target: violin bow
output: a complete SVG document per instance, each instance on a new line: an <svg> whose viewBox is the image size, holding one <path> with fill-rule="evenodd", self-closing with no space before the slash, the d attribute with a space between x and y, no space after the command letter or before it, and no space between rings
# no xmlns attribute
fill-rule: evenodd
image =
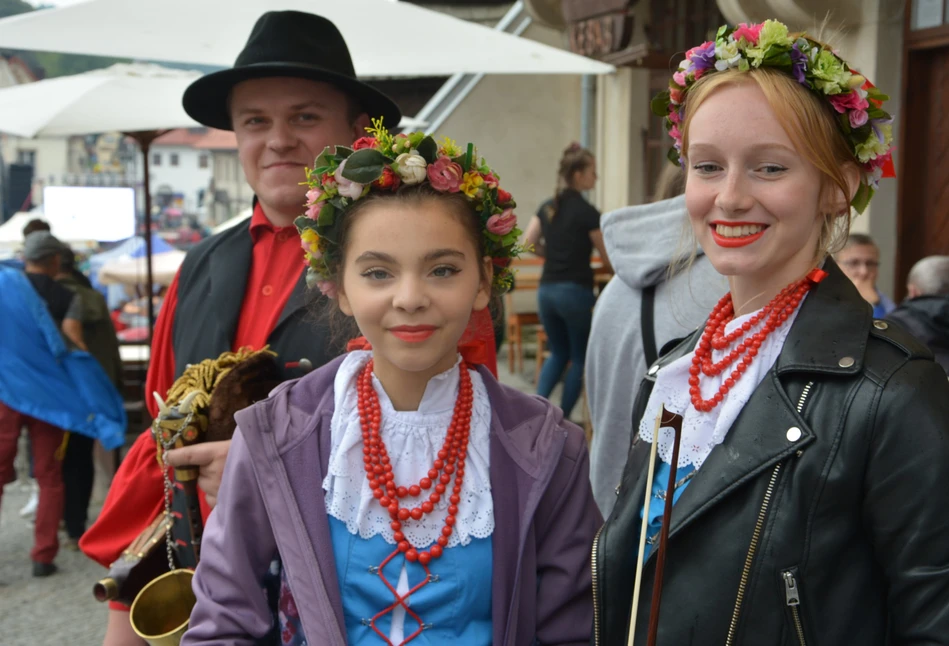
<svg viewBox="0 0 949 646"><path fill-rule="evenodd" d="M636 622L638 611L644 565L644 557L649 515L648 511L651 497L655 470L655 463L661 427L671 427L674 432L673 452L669 477L664 504L663 519L656 551L656 567L651 604L647 637L647 646L656 646L664 570L675 489L677 466L681 437L682 416L666 411L663 403L656 418L648 470L638 553L637 558L637 572L635 581L627 646L634 646Z"/></svg>

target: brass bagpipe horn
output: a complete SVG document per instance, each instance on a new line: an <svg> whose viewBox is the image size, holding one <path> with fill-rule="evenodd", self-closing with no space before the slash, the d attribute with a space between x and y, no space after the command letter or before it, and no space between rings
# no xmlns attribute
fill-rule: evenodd
<svg viewBox="0 0 949 646"><path fill-rule="evenodd" d="M199 561L203 526L197 489L198 467L175 467L173 483L164 462L164 454L168 450L206 441L229 440L235 428L234 413L265 397L281 381L274 353L266 349L258 351L225 352L216 359L189 366L169 390L165 399L153 392L160 413L151 426L158 450L158 461L164 474L165 508L110 568L109 576L96 583L93 591L97 601L117 600L130 605L130 622L135 633L152 646L178 646L186 631L195 600L191 585L194 571Z"/></svg>

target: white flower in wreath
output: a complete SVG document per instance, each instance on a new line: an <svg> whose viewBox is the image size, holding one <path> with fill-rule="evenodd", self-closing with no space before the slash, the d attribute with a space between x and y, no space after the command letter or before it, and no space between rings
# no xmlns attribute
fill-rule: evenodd
<svg viewBox="0 0 949 646"><path fill-rule="evenodd" d="M716 58L715 67L717 71L724 71L730 68L738 65L741 58L737 43L733 40L725 41L720 40L716 45Z"/></svg>
<svg viewBox="0 0 949 646"><path fill-rule="evenodd" d="M415 151L400 154L396 157L395 164L397 168L397 172L405 185L414 185L423 182L427 176L427 163L423 157Z"/></svg>

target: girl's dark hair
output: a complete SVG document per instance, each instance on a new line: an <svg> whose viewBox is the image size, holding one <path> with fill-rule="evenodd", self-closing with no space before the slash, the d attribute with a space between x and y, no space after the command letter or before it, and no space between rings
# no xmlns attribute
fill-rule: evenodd
<svg viewBox="0 0 949 646"><path fill-rule="evenodd" d="M447 193L438 191L426 182L415 185L403 185L394 192L372 192L356 202L347 209L340 222L336 235L339 252L325 256L331 275L330 279L338 285L342 286L342 271L353 225L360 214L374 205L395 200L405 203L420 204L426 201L436 201L447 206L464 227L467 234L477 250L477 262L481 279L490 279L481 260L486 254L485 242L482 233L484 226L481 216L461 193ZM353 319L343 314L338 306L326 304L319 296L319 290L310 290L320 304L317 308L319 315L329 317L329 325L334 343L347 340L357 336L358 330Z"/></svg>
<svg viewBox="0 0 949 646"><path fill-rule="evenodd" d="M562 192L571 187L571 181L575 173L583 171L591 165L595 159L593 153L574 142L564 150L559 164L556 187L552 201L547 205L545 212L549 221L553 220L559 209L559 202Z"/></svg>

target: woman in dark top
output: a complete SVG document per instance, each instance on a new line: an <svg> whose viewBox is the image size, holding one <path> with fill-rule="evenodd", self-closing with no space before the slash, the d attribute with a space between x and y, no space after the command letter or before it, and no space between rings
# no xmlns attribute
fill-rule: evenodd
<svg viewBox="0 0 949 646"><path fill-rule="evenodd" d="M551 353L538 378L538 395L549 397L557 383L564 377L564 387L561 406L568 419L581 391L587 343L590 331L594 301L593 286L594 278L590 260L593 248L597 249L605 267L609 267L599 223L600 213L583 198L582 192L593 188L597 179L595 158L589 151L573 143L564 153L560 162L556 191L553 198L542 205L528 227L525 240L534 246L534 253L545 259L538 295L539 314L547 336Z"/></svg>

